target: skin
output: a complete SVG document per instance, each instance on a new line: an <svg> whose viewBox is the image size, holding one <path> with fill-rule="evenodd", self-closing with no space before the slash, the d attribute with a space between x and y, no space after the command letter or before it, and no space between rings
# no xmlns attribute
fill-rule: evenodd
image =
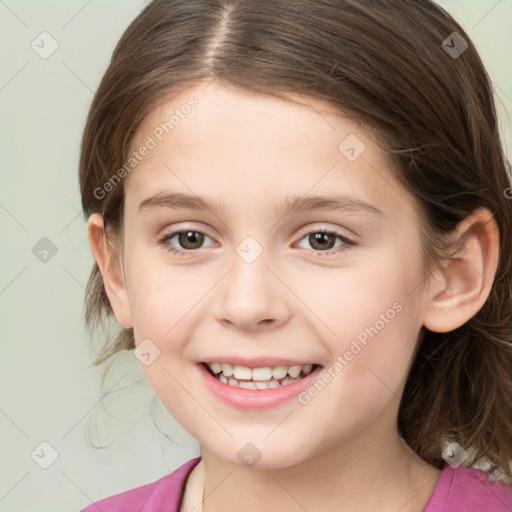
<svg viewBox="0 0 512 512"><path fill-rule="evenodd" d="M500 233L488 210L479 209L459 225L454 237L465 235L459 259L445 262L422 282L423 264L419 231L421 219L417 202L396 180L389 160L368 133L347 118L340 117L324 103L292 95L288 101L239 89L216 82L195 86L156 105L139 128L133 148L140 147L155 128L193 95L199 103L142 161L125 180L124 228L117 258L113 257L106 242L101 214L91 215L88 226L89 244L104 278L107 293L119 324L133 328L137 346L148 337L160 350L160 356L142 370L167 410L200 442L202 460L188 478L180 510L229 511L283 510L288 512L367 511L420 512L427 505L441 472L418 457L398 436L396 418L401 396L421 327L445 333L463 324L479 310L487 299L497 266ZM365 328L371 326L397 302L402 308L313 400L303 406L295 398L278 407L259 411L239 410L218 401L197 377L196 363L213 354L289 357L331 367ZM330 194L334 192L363 200L382 211L382 215L355 209L337 212L313 211L287 214L276 209L283 198L298 195ZM209 210L173 209L163 206L138 212L140 202L159 192L181 192L222 201L224 208L218 215ZM179 228L208 235L181 258L167 249L187 250L176 236L162 245L158 239ZM262 254L250 265L236 253L237 246L250 235L264 248ZM340 142L354 133L367 147L355 161L349 161L338 149ZM307 235L321 229L334 231L352 240L355 246L331 237L330 255ZM255 467L245 467L236 454L249 441L263 454Z"/></svg>

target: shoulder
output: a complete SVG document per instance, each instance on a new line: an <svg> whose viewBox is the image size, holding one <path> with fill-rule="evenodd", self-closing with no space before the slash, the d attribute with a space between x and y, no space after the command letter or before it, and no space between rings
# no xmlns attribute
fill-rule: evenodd
<svg viewBox="0 0 512 512"><path fill-rule="evenodd" d="M480 470L460 466L455 469L448 465L445 465L438 483L429 503L423 512L510 512L512 508L512 488L500 482L491 481L487 473Z"/></svg>
<svg viewBox="0 0 512 512"><path fill-rule="evenodd" d="M79 512L96 512L100 510L103 512L155 512L163 509L163 507L170 512L177 512L183 491L185 480L194 467L199 463L200 459L199 457L189 461L170 474L163 477L156 481L101 500L90 505Z"/></svg>

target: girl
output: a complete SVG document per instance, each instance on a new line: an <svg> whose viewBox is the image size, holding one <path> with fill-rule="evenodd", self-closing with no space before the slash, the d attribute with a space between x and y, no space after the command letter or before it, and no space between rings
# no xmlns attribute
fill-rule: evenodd
<svg viewBox="0 0 512 512"><path fill-rule="evenodd" d="M83 136L79 179L90 247L96 262L88 287L86 322L94 328L106 315L114 316L122 328L98 356L97 365L121 350L134 350L152 388L173 417L198 441L202 454L160 480L92 504L84 511L254 511L509 512L512 508L512 299L512 190L500 141L490 79L466 32L443 10L429 0L153 0L133 22L119 42L92 105Z"/></svg>

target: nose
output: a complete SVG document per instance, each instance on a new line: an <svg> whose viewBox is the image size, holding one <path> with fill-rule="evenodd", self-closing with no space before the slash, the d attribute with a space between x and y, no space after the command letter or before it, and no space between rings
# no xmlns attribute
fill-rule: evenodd
<svg viewBox="0 0 512 512"><path fill-rule="evenodd" d="M274 328L284 324L289 319L290 313L289 301L292 294L274 269L272 269L269 265L264 251L254 262L247 262L235 252L232 261L232 266L219 285L220 289L217 293L214 307L216 319L227 326L233 325L241 329L251 330L265 328Z"/></svg>

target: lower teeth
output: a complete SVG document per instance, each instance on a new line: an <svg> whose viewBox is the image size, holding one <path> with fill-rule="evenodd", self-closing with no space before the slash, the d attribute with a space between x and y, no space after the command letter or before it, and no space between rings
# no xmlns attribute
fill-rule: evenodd
<svg viewBox="0 0 512 512"><path fill-rule="evenodd" d="M231 377L229 379L225 376L221 374L214 375L214 377L221 382L225 384L229 385L233 387L238 387L246 389L271 389L292 384L302 379L305 376L300 376L296 378L291 378L289 375L279 381L279 382L274 379L267 381L247 381L241 380L239 381Z"/></svg>

